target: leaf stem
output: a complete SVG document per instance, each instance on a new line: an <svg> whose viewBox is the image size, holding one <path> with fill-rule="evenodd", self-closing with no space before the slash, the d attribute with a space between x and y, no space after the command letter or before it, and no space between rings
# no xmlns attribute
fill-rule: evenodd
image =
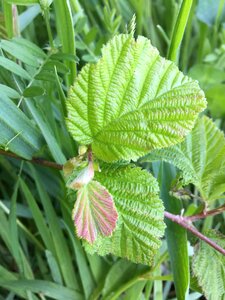
<svg viewBox="0 0 225 300"><path fill-rule="evenodd" d="M186 221L197 221L197 220L211 216L214 216L219 214L225 211L225 204L221 206L212 210L208 211L204 211L199 214L194 215L190 216L186 216L184 217Z"/></svg>
<svg viewBox="0 0 225 300"><path fill-rule="evenodd" d="M207 243L216 250L225 256L225 250L213 241L198 231L186 218L180 215L175 215L165 211L164 214L165 217L178 224L192 233L199 238Z"/></svg>
<svg viewBox="0 0 225 300"><path fill-rule="evenodd" d="M47 31L49 39L49 43L52 51L53 48L54 50L54 42L51 29L50 23L50 19L49 8L48 9L44 9L43 12L44 19L46 24Z"/></svg>
<svg viewBox="0 0 225 300"><path fill-rule="evenodd" d="M32 158L31 160L23 158L23 157L18 156L15 154L8 151L3 151L5 150L0 149L0 155L1 155L13 158L20 160L22 160L30 162L30 163L42 165L42 166L51 168L59 170L61 170L63 169L63 165L50 161L44 160L46 159L38 158Z"/></svg>

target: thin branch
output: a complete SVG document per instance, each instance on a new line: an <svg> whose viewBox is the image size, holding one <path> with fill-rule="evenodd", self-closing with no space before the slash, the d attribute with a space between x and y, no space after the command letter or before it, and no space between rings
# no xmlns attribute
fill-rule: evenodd
<svg viewBox="0 0 225 300"><path fill-rule="evenodd" d="M56 163L51 161L45 160L41 158L33 158L30 160L26 159L16 155L16 154L0 149L0 155L1 155L13 158L15 159L27 161L31 163L41 165L45 167L53 168L54 169L61 170L63 169L63 165L59 164Z"/></svg>
<svg viewBox="0 0 225 300"><path fill-rule="evenodd" d="M202 213L190 216L186 216L185 219L187 221L197 221L197 220L211 216L214 216L219 214L225 211L225 205L223 205L219 207L209 211L203 211Z"/></svg>
<svg viewBox="0 0 225 300"><path fill-rule="evenodd" d="M178 224L184 228L191 232L196 236L207 243L216 250L225 256L225 250L213 241L198 231L192 224L187 221L185 217L179 215L175 215L168 212L164 212L164 216L174 222Z"/></svg>

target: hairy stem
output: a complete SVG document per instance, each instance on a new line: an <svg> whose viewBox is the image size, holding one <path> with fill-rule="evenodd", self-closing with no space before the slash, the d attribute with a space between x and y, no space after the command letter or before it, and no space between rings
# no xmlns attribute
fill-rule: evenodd
<svg viewBox="0 0 225 300"><path fill-rule="evenodd" d="M178 224L184 228L191 232L196 236L207 243L216 250L225 256L225 250L213 241L201 233L190 223L188 221L186 218L180 215L175 215L165 211L164 213L165 217Z"/></svg>

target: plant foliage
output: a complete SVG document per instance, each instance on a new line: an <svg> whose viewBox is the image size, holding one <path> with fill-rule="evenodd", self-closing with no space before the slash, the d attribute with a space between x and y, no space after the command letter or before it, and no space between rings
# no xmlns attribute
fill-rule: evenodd
<svg viewBox="0 0 225 300"><path fill-rule="evenodd" d="M209 103L208 110L204 113L215 119L218 127L224 132L224 93L225 61L224 0L208 1L181 0L156 1L142 0L95 0L91 1L67 0L0 0L0 227L0 300L25 299L31 300L43 299L120 300L153 299L195 299L204 297L220 300L224 298L224 258L204 244L197 244L184 227L201 237L196 231L215 228L224 234L224 135L206 116L198 120L198 115L206 106L204 92ZM175 198L171 192L172 184L176 178L176 168L165 162L152 162L152 159L163 159L175 164L181 170L182 180L177 182L187 186L183 190L194 198L193 203L185 201L183 197ZM210 230L206 234L215 248L224 247L224 236ZM197 189L204 201L210 202L211 210L202 212ZM141 168L137 159L146 154ZM193 275L188 265L193 261ZM175 64L167 59L173 60L183 72L178 70ZM199 219L193 226L189 222ZM60 171L64 165L64 176ZM151 174L152 170L157 181Z"/></svg>
<svg viewBox="0 0 225 300"><path fill-rule="evenodd" d="M182 74L178 69L175 64L161 57L157 49L153 47L148 39L140 36L135 40L131 34L122 34L114 37L102 50L102 57L97 64L87 64L81 71L72 89L67 103L68 113L67 125L74 139L81 144L92 144L93 152L98 158L108 162L124 159L135 159L155 149L169 146L181 141L192 128L199 112L205 108L206 104L203 93L196 82Z"/></svg>
<svg viewBox="0 0 225 300"><path fill-rule="evenodd" d="M112 195L119 215L118 223L112 237L100 237L91 245L85 244L87 250L91 252L96 252L101 255L105 255L111 253L117 256L123 257L135 262L150 265L157 250L161 244L160 239L163 235L165 226L163 220L163 207L162 202L159 198L159 188L156 179L149 173L131 165L103 164L101 167L101 172L96 172L95 177L99 182L107 188Z"/></svg>
<svg viewBox="0 0 225 300"><path fill-rule="evenodd" d="M196 252L194 256L192 265L193 271L198 280L199 285L203 288L204 293L208 300L220 299L224 299L225 295L225 282L224 278L225 274L225 257L216 251L211 247L202 241L201 241L197 247ZM218 232L214 230L208 230L205 234L219 245L225 249L225 236Z"/></svg>
<svg viewBox="0 0 225 300"><path fill-rule="evenodd" d="M208 202L218 199L225 191L225 138L223 132L220 131L212 120L205 116L198 119L193 130L186 138L183 142L172 147L156 150L147 155L142 161L150 161L162 159L171 163L178 167L182 171L183 185L186 185L192 183L196 186L200 193L203 200Z"/></svg>

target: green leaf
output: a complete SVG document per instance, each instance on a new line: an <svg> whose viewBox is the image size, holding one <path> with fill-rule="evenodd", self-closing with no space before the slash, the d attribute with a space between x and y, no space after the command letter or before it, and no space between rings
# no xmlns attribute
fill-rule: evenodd
<svg viewBox="0 0 225 300"><path fill-rule="evenodd" d="M14 34L14 29L13 12L12 5L4 1L2 4L3 11L4 13L4 17L5 27L8 38L12 38Z"/></svg>
<svg viewBox="0 0 225 300"><path fill-rule="evenodd" d="M225 93L225 84L216 84L211 87L212 88L207 89L206 94L209 105L209 109L214 119L215 118L220 118L225 115L224 97Z"/></svg>
<svg viewBox="0 0 225 300"><path fill-rule="evenodd" d="M27 107L37 124L40 129L52 155L56 162L61 163L61 164L65 163L66 159L54 135L53 134L51 129L48 123L44 120L44 116L43 112L39 109L37 109L36 105L30 101L27 101L26 104Z"/></svg>
<svg viewBox="0 0 225 300"><path fill-rule="evenodd" d="M104 298L102 299L112 299L113 293L132 278L130 277L135 277L143 266L140 266L136 264L134 264L126 260L121 259L114 262L114 263L107 274L106 273L104 285L102 292ZM144 268L146 268L145 265Z"/></svg>
<svg viewBox="0 0 225 300"><path fill-rule="evenodd" d="M20 32L22 33L28 26L28 25L32 23L32 22L35 18L41 11L41 9L39 5L37 4L35 5L33 5L24 10L19 16L18 19L20 26Z"/></svg>
<svg viewBox="0 0 225 300"><path fill-rule="evenodd" d="M173 164L182 170L183 184L185 185L192 183L196 186L200 193L203 200L206 201L211 201L219 198L225 191L225 140L224 135L208 117L203 117L198 119L193 130L182 143L166 149L155 150L140 161L150 161L163 159Z"/></svg>
<svg viewBox="0 0 225 300"><path fill-rule="evenodd" d="M54 5L56 17L57 32L60 40L62 44L62 52L66 54L71 54L76 55L75 46L75 36L72 17L70 4L69 1L54 0ZM70 70L70 74L67 75L67 81L68 85L74 84L73 83L76 76L76 65L75 61L69 61L65 58L65 64L68 68Z"/></svg>
<svg viewBox="0 0 225 300"><path fill-rule="evenodd" d="M39 176L34 167L30 165L30 169L35 182L36 187L39 194L46 217L47 221L51 234L54 245L55 251L51 251L56 258L62 274L64 282L68 287L76 289L81 289L79 284L76 276L70 251L69 250L69 246L63 233L63 230L60 225L60 219L57 217L55 209L51 200L42 183Z"/></svg>
<svg viewBox="0 0 225 300"><path fill-rule="evenodd" d="M0 66L19 76L25 79L30 80L31 78L29 74L20 66L14 62L4 57L0 56Z"/></svg>
<svg viewBox="0 0 225 300"><path fill-rule="evenodd" d="M9 230L11 242L11 251L19 270L22 271L22 262L20 254L19 240L18 229L16 221L16 205L18 194L19 181L18 179L15 185L13 194L11 200L10 210L9 217Z"/></svg>
<svg viewBox="0 0 225 300"><path fill-rule="evenodd" d="M42 50L32 43L21 38L15 38L10 41L6 40L1 40L0 45L1 48L13 56L25 63L31 66L38 67L42 63L46 56L44 52Z"/></svg>
<svg viewBox="0 0 225 300"><path fill-rule="evenodd" d="M42 71L53 71L54 69L54 67L56 67L58 72L64 74L69 73L69 68L62 63L56 60L50 60L46 63L45 63L42 69Z"/></svg>
<svg viewBox="0 0 225 300"><path fill-rule="evenodd" d="M85 243L86 249L92 253L96 252L100 255L105 255L110 253L130 260L134 262L150 265L155 254L161 244L160 239L163 235L165 226L163 220L163 206L159 196L159 189L156 179L148 172L132 165L103 165L100 172L95 173L96 180L106 187L113 196L119 217L116 229L111 237L98 238L91 246Z"/></svg>
<svg viewBox="0 0 225 300"><path fill-rule="evenodd" d="M135 41L131 35L122 34L113 38L102 50L102 57L97 64L88 64L83 68L70 92L69 98L67 103L68 111L67 125L74 139L83 145L92 144L93 151L97 157L105 161L110 162L122 159L135 159L156 148L166 147L182 141L192 128L197 116L206 106L204 94L200 89L197 82L183 75L173 63L159 56L159 52L151 45L149 40L141 36Z"/></svg>
<svg viewBox="0 0 225 300"><path fill-rule="evenodd" d="M192 267L194 273L198 280L199 285L201 286L205 295L208 300L220 299L224 299L225 295L225 257L220 253L207 244L203 241L201 241L196 249L196 253L194 255ZM225 248L225 236L213 230L209 230L204 234L208 237L222 247Z"/></svg>
<svg viewBox="0 0 225 300"><path fill-rule="evenodd" d="M20 156L21 156L27 159L31 159L33 155L37 153L41 148L43 144L42 136L38 130L28 118L9 98L5 97L0 97L0 144L3 148L7 147L6 148Z"/></svg>
<svg viewBox="0 0 225 300"><path fill-rule="evenodd" d="M47 225L45 220L43 216L43 212L39 209L38 205L27 185L23 179L20 179L20 185L21 191L23 194L29 206L32 213L33 219L37 226L37 227L40 234L39 240L41 237L45 244L46 248L48 248L51 253L54 253L54 245Z"/></svg>
<svg viewBox="0 0 225 300"><path fill-rule="evenodd" d="M63 283L62 277L60 272L59 267L55 258L51 252L52 251L46 250L45 253L48 263L51 273L52 277L54 281L55 282L60 284L64 284Z"/></svg>
<svg viewBox="0 0 225 300"><path fill-rule="evenodd" d="M18 294L20 294L25 291L31 291L35 293L40 293L44 296L49 297L53 299L60 300L64 299L71 300L83 300L83 295L78 292L77 291L63 286L49 281L39 280L27 280L23 279L19 280L3 281L5 280L0 279L0 286L1 286L9 290L14 291Z"/></svg>
<svg viewBox="0 0 225 300"><path fill-rule="evenodd" d="M76 238L74 238L73 230L72 232L66 224L65 225L65 226L68 232L74 251L76 258L76 260L80 277L83 289L86 299L89 299L96 285L95 282L92 269L92 264L95 264L95 259L92 255L90 266L88 261L83 248L81 245L80 241ZM102 274L103 268L103 266L100 270L101 275ZM101 261L103 261L100 257L96 257ZM97 279L96 282L98 282Z"/></svg>
<svg viewBox="0 0 225 300"><path fill-rule="evenodd" d="M17 278L17 274L9 271L7 269L0 265L0 277L3 282L8 281L16 280ZM17 294L25 299L26 297L26 292L24 291L22 292L18 292Z"/></svg>
<svg viewBox="0 0 225 300"><path fill-rule="evenodd" d="M28 6L26 5L31 5L39 3L39 0L6 0L6 2L13 4L19 5L23 5Z"/></svg>
<svg viewBox="0 0 225 300"><path fill-rule="evenodd" d="M190 273L189 266L188 247L187 232L184 228L168 219L165 220L166 226L166 230L165 232L171 266L173 274L173 278L176 292L177 299L182 300L186 300L189 289ZM170 192L172 182L176 175L176 171L174 167L170 165L165 163L161 163L159 171L158 178L160 185L160 196L163 201L166 211L179 215L181 212L183 207L181 201L171 196L169 192Z"/></svg>
<svg viewBox="0 0 225 300"><path fill-rule="evenodd" d="M20 96L20 94L15 90L5 85L1 84L0 85L0 96L4 97L7 96L10 98L19 98Z"/></svg>
<svg viewBox="0 0 225 300"><path fill-rule="evenodd" d="M23 95L25 98L34 97L40 96L44 94L45 92L45 91L42 87L38 86L32 86L27 88L23 91Z"/></svg>
<svg viewBox="0 0 225 300"><path fill-rule="evenodd" d="M198 80L200 84L201 87L205 89L215 84L222 83L225 79L225 72L217 67L218 66L203 64L196 64L189 70L188 75L194 79Z"/></svg>

